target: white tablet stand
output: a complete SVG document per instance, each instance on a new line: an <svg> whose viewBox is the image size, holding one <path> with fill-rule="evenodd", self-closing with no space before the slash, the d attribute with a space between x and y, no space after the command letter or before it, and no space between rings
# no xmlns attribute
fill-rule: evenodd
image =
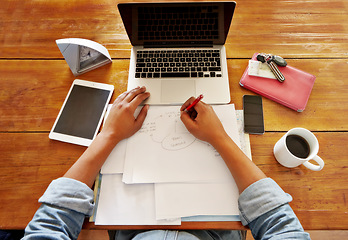
<svg viewBox="0 0 348 240"><path fill-rule="evenodd" d="M66 39L60 39L56 40L57 45L69 66L74 76L77 76L94 69L104 65L112 62L111 58L106 48L100 44L90 40L77 38L68 38Z"/></svg>

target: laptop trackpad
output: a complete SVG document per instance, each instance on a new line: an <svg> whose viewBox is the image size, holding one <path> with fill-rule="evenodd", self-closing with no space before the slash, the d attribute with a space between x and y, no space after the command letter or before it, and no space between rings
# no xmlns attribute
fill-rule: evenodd
<svg viewBox="0 0 348 240"><path fill-rule="evenodd" d="M161 85L161 99L162 103L174 104L183 103L192 96L196 96L195 88L196 90L195 81L193 80L162 80Z"/></svg>

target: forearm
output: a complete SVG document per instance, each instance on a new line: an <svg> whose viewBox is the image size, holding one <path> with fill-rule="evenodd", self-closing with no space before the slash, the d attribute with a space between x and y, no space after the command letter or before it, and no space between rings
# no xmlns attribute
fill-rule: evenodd
<svg viewBox="0 0 348 240"><path fill-rule="evenodd" d="M92 187L96 177L105 161L113 149L119 141L106 133L100 133L92 143L75 163L66 173L63 177L71 178L82 182L86 184L87 186Z"/></svg>
<svg viewBox="0 0 348 240"><path fill-rule="evenodd" d="M248 186L257 181L261 179L266 178L266 175L248 158L234 142L230 137L226 135L227 136L217 138L217 139L211 142L215 149L219 152L221 156L224 160L231 173L234 178L237 185L240 193L244 191Z"/></svg>
<svg viewBox="0 0 348 240"><path fill-rule="evenodd" d="M75 212L72 210L62 208L55 206L44 204L43 203L37 211L32 220L28 225L25 230L25 235L23 239L58 239L62 240L67 239L77 239L82 227L84 221L86 216L82 214Z"/></svg>
<svg viewBox="0 0 348 240"><path fill-rule="evenodd" d="M278 184L268 177L252 184L240 194L239 201L238 199L241 221L243 225L248 225L255 239L309 239L309 235L303 229L298 219L288 203L292 200L291 196L283 191Z"/></svg>
<svg viewBox="0 0 348 240"><path fill-rule="evenodd" d="M94 207L93 198L93 191L86 185L70 178L59 178L51 183L39 201L42 205L37 211L25 230L25 235L24 239L77 239L78 235L80 231L86 216L91 216Z"/></svg>

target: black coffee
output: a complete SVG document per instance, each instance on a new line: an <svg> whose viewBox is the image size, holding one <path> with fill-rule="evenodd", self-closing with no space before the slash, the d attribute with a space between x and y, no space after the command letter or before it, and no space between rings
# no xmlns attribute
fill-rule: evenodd
<svg viewBox="0 0 348 240"><path fill-rule="evenodd" d="M287 147L292 154L297 157L302 158L306 158L309 156L310 150L309 144L307 142L303 137L296 135L288 135L286 138L286 143Z"/></svg>

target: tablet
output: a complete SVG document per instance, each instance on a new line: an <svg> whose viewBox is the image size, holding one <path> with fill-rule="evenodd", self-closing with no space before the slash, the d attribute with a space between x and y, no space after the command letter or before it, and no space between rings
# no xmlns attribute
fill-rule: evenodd
<svg viewBox="0 0 348 240"><path fill-rule="evenodd" d="M55 122L50 132L49 138L52 139L85 146L89 146L96 136L114 89L114 85L99 83L76 79L73 83L66 98Z"/></svg>

